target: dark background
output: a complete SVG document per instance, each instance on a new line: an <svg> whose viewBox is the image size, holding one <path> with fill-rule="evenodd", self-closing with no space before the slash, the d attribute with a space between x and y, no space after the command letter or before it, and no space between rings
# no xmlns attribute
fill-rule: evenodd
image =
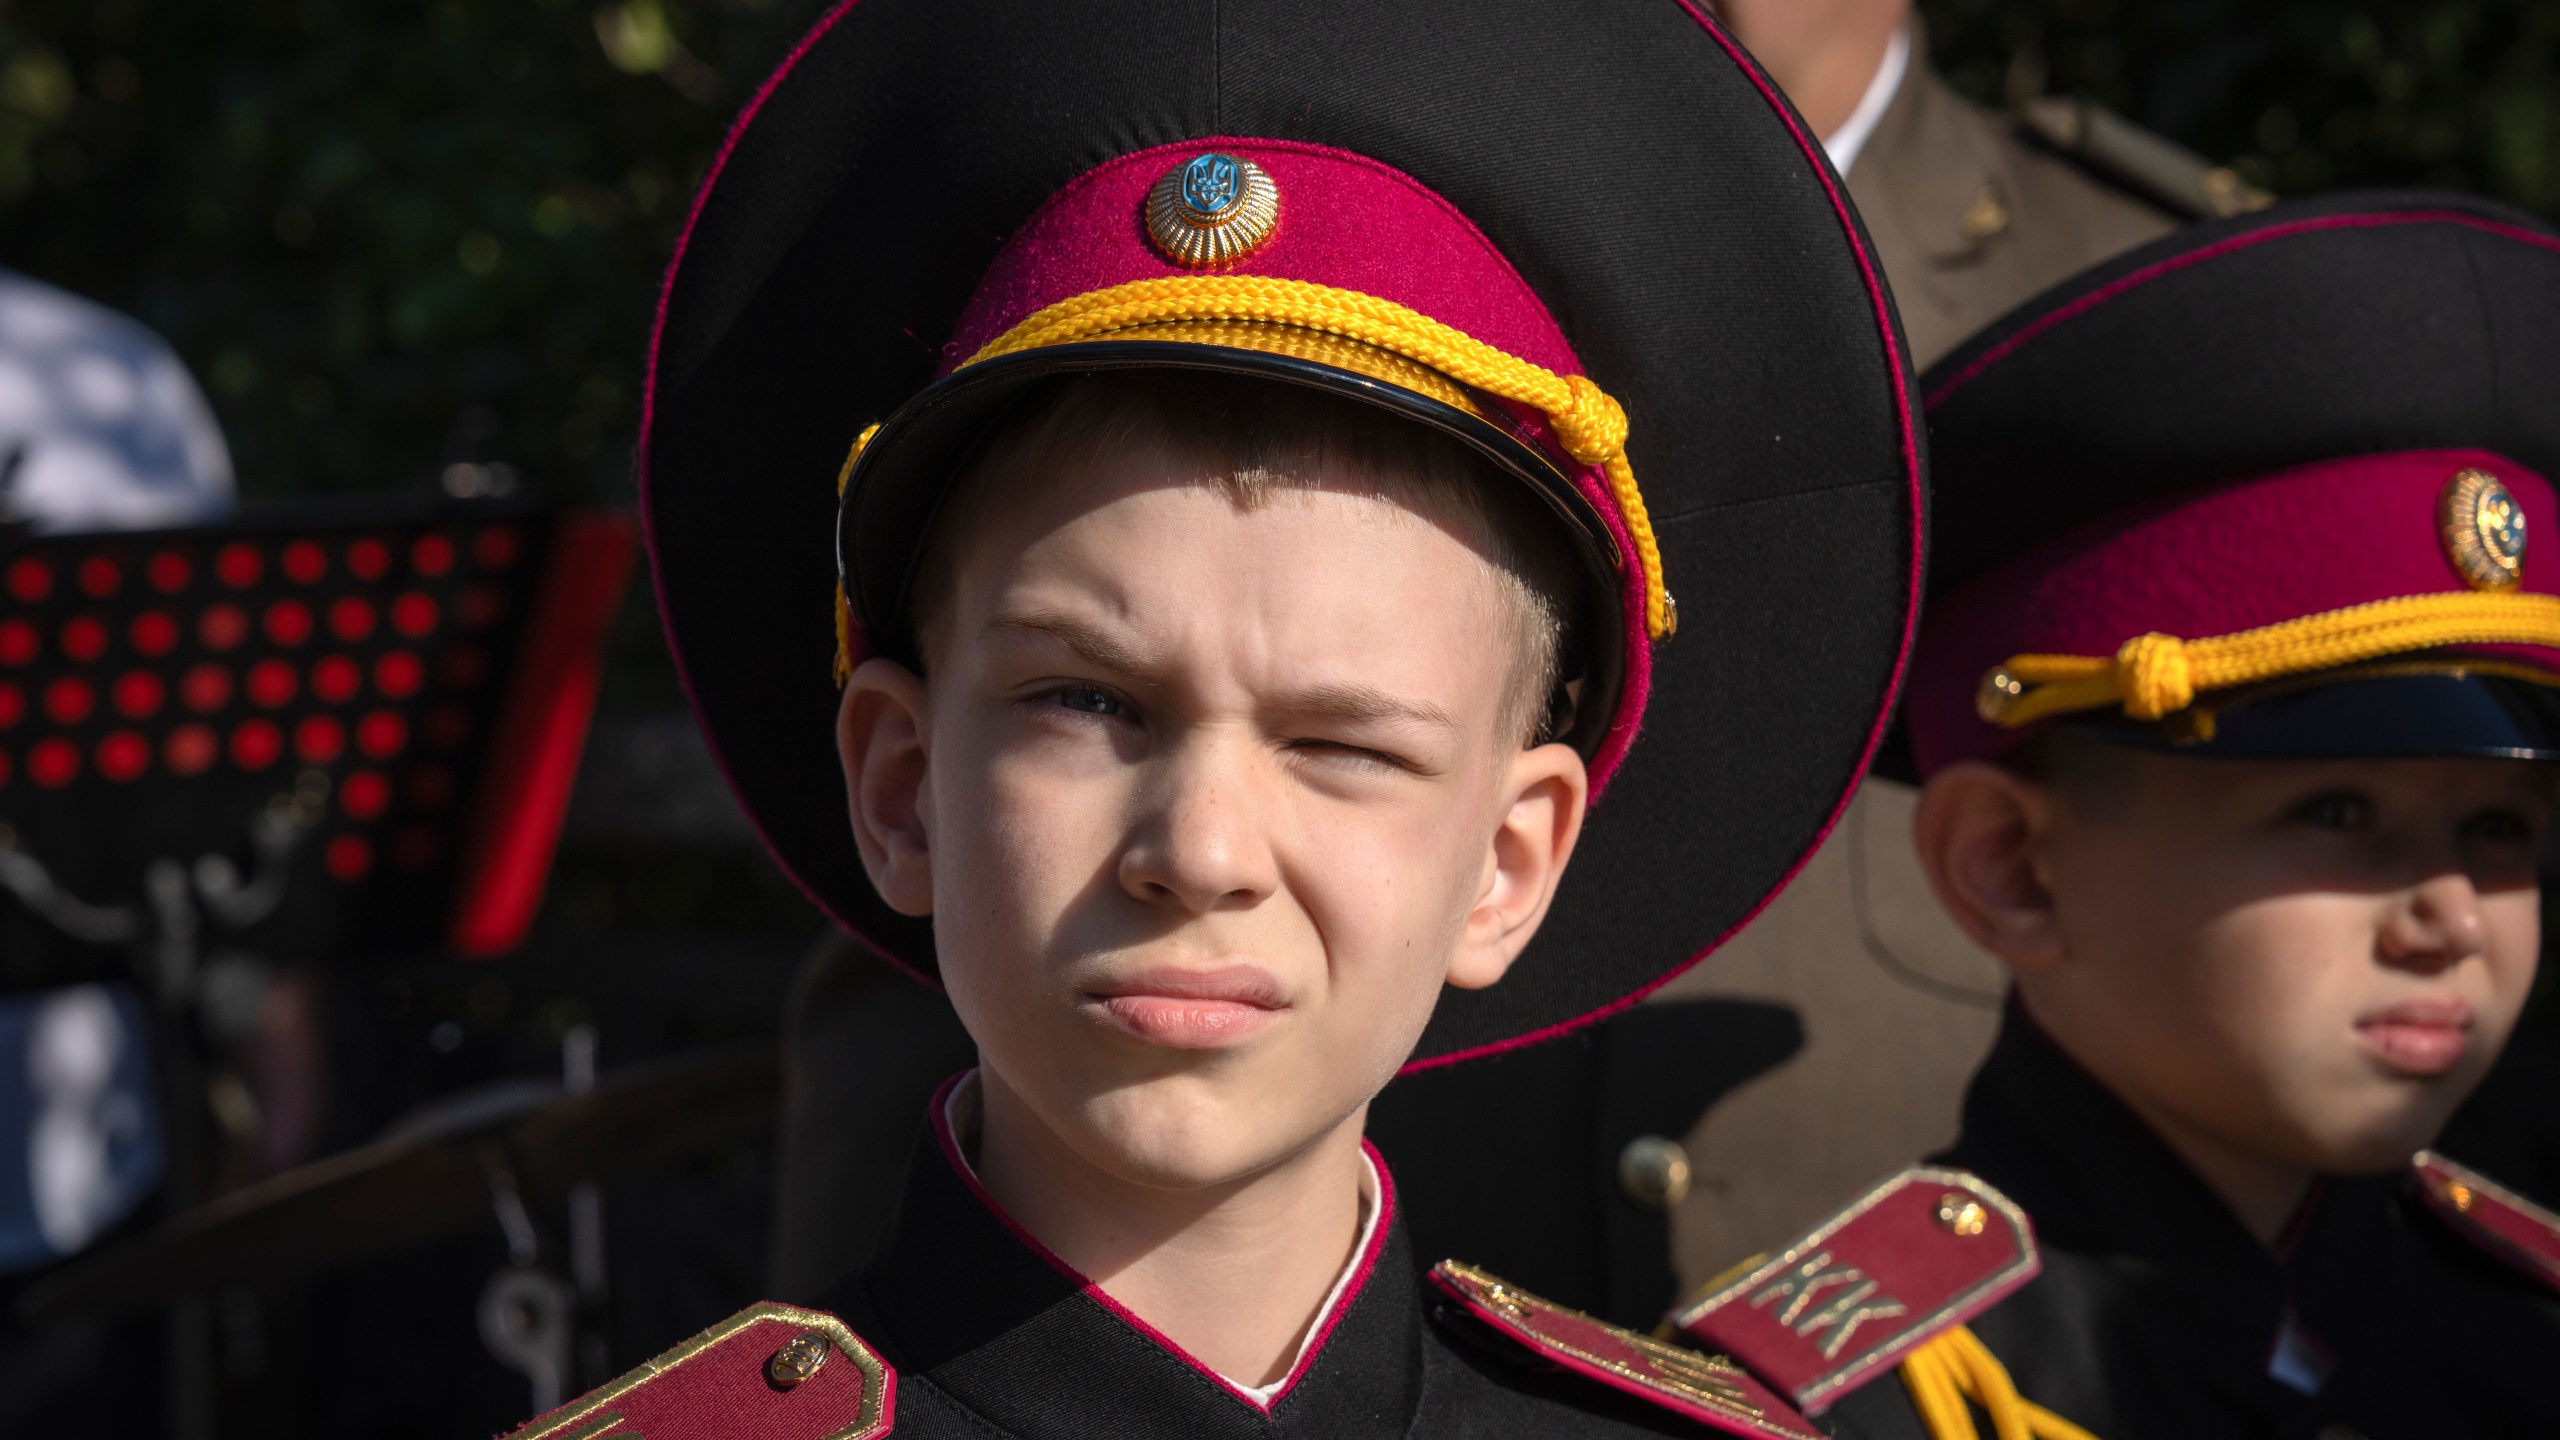
<svg viewBox="0 0 2560 1440"><path fill-rule="evenodd" d="M0 261L135 314L170 338L207 386L250 496L419 484L456 459L497 459L578 498L624 496L643 344L661 268L697 178L744 98L821 6L811 0L8 0L0 5ZM2560 209L2560 6L2521 0L2389 0L2358 5L2227 0L1936 0L1923 6L1937 63L1971 97L1993 105L2043 92L2085 94L2285 194L2348 185L2415 182L2483 190L2549 215Z"/></svg>
<svg viewBox="0 0 2560 1440"><path fill-rule="evenodd" d="M527 488L581 502L628 503L643 351L660 273L696 183L738 107L822 5L800 0L0 0L0 263L133 313L174 342L220 415L246 499L435 486L450 466L506 467ZM474 968L411 957L355 965L327 985L334 1091L321 1149L356 1144L409 1105L496 1076L556 1071L559 1036L581 1022L598 1026L606 1068L772 1031L788 974L821 923L756 850L691 739L644 585L625 606L590 760L544 917L524 955ZM1923 6L1935 60L1966 95L1997 108L2046 92L2091 97L2285 195L2347 185L2418 183L2484 190L2546 215L2560 214L2560 5L2525 3L2241 3L2237 0L1933 0ZM523 1386L481 1354L467 1315L478 1283L504 1256L493 1233L270 1299L227 1390L225 1434L482 1435L521 1416ZM754 1146L606 1198L617 1288L616 1367L754 1297L760 1286L768 1152ZM67 1334L0 1333L0 1431L152 1434L157 1342L139 1325ZM122 1416L91 1379L68 1411L41 1398L69 1377L122 1373Z"/></svg>

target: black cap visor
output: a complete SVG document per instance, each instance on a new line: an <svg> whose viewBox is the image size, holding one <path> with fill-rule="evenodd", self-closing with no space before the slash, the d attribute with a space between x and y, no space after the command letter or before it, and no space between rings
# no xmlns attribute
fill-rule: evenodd
<svg viewBox="0 0 2560 1440"><path fill-rule="evenodd" d="M2064 722L2069 729L2110 743L2204 758L2392 759L2406 758L2469 758L2560 761L2560 677L2490 661L2407 661L2359 667L2206 695L2179 714L2148 724L2123 719L2077 718Z"/></svg>

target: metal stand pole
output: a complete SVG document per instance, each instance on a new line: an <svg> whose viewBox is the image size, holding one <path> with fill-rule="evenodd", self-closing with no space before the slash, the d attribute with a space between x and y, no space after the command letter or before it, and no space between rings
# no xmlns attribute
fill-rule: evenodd
<svg viewBox="0 0 2560 1440"><path fill-rule="evenodd" d="M578 1362L581 1388L603 1383L611 1375L604 1320L607 1291L601 1195L598 1185L588 1182L572 1186L568 1193L571 1278L578 1294ZM592 1025L582 1024L571 1027L562 1037L564 1092L578 1096L594 1091L598 1072L598 1033Z"/></svg>
<svg viewBox="0 0 2560 1440"><path fill-rule="evenodd" d="M203 1201L208 1182L210 1144L205 1123L205 1068L195 1022L198 924L184 868L172 858L154 860L145 873L145 894L154 932L146 971L160 1015L156 1044L165 1093L163 1133L168 1162L164 1192L173 1213L183 1214ZM209 1303L204 1296L182 1296L168 1307L170 1434L173 1440L215 1440L217 1428L214 1358Z"/></svg>

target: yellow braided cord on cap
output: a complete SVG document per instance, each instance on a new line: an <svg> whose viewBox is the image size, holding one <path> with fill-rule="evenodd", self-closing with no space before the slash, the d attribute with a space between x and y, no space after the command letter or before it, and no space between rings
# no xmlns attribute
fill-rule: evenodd
<svg viewBox="0 0 2560 1440"><path fill-rule="evenodd" d="M1909 1353L1900 1367L1901 1376L1931 1440L1981 1440L1971 1410L1977 1404L1992 1422L1994 1440L2096 1440L2090 1432L2022 1398L2001 1363L1966 1326L1947 1330Z"/></svg>
<svg viewBox="0 0 2560 1440"><path fill-rule="evenodd" d="M1187 321L1123 329L1099 338L1162 341L1242 348L1320 363L1413 391L1481 418L1484 411L1471 392L1439 372L1403 356L1333 334L1246 322Z"/></svg>
<svg viewBox="0 0 2560 1440"><path fill-rule="evenodd" d="M2129 640L2111 657L2034 654L2015 656L1986 675L1980 695L1983 718L2005 727L2017 727L2051 716L2119 704L2132 720L2155 720L2184 708L2201 692L2272 680L2444 646L2496 644L2560 645L2560 596L2509 591L2440 593L2383 600L2226 635L2192 640L2152 632Z"/></svg>
<svg viewBox="0 0 2560 1440"><path fill-rule="evenodd" d="M833 664L833 677L838 686L844 684L851 675L850 641L851 621L848 601L840 578L835 587L834 604L835 653ZM858 459L880 427L876 422L861 430L853 443L836 479L836 492L840 502Z"/></svg>
<svg viewBox="0 0 2560 1440"><path fill-rule="evenodd" d="M1108 287L1050 305L1023 320L972 355L970 364L1028 350L1097 339L1139 327L1203 321L1252 322L1335 335L1410 359L1471 388L1543 412L1567 454L1579 463L1601 466L1633 542L1644 579L1647 634L1657 640L1676 630L1676 612L1665 587L1658 544L1625 452L1628 424L1624 409L1584 375L1557 375L1392 301L1310 282L1256 276L1202 275L1153 278Z"/></svg>

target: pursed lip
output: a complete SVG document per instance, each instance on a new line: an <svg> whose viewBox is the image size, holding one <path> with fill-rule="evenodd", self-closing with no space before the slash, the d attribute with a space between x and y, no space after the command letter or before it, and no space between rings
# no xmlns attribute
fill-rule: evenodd
<svg viewBox="0 0 2560 1440"><path fill-rule="evenodd" d="M2391 1067L2418 1076L2438 1076L2457 1068L2467 1055L2474 1018L2472 1008L2467 1001L2458 998L2402 1001L2358 1018L2355 1029L2368 1048Z"/></svg>
<svg viewBox="0 0 2560 1440"><path fill-rule="evenodd" d="M1176 1049L1214 1049L1239 1042L1269 1026L1290 1006L1286 991L1268 971L1246 962L1206 967L1158 966L1109 979L1086 990L1085 1000L1104 1021L1141 1042Z"/></svg>

